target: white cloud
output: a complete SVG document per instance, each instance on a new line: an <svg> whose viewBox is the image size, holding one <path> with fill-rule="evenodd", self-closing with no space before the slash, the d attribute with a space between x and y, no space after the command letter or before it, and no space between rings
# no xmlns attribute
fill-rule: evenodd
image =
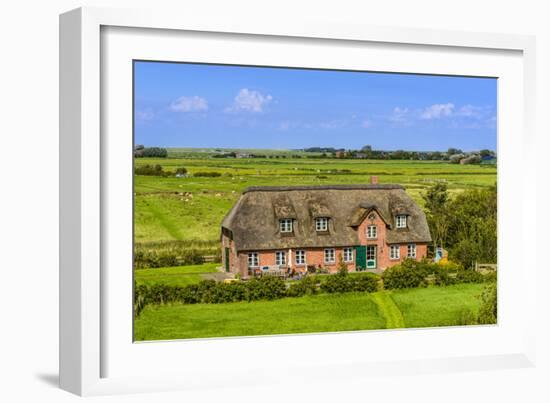
<svg viewBox="0 0 550 403"><path fill-rule="evenodd" d="M264 95L257 91L246 89L248 88L242 88L234 98L233 106L226 108L226 112L240 112L240 111L256 113L260 113L264 111L264 107L272 101L273 97L270 95Z"/></svg>
<svg viewBox="0 0 550 403"><path fill-rule="evenodd" d="M455 113L457 116L468 117L472 117L477 118L481 117L484 108L475 106L469 104L463 106Z"/></svg>
<svg viewBox="0 0 550 403"><path fill-rule="evenodd" d="M191 112L208 111L208 104L207 100L201 97L197 96L182 96L170 104L170 109L175 112L181 112L186 113Z"/></svg>
<svg viewBox="0 0 550 403"><path fill-rule="evenodd" d="M362 127L365 128L370 128L372 125L372 121L368 119L365 119L361 124Z"/></svg>
<svg viewBox="0 0 550 403"><path fill-rule="evenodd" d="M392 114L390 115L389 120L395 123L403 123L407 120L407 116L409 112L409 108L405 108L395 107L393 110Z"/></svg>
<svg viewBox="0 0 550 403"><path fill-rule="evenodd" d="M319 123L319 127L323 129L336 129L344 127L347 123L347 121L342 119L336 119L328 121L322 122Z"/></svg>
<svg viewBox="0 0 550 403"><path fill-rule="evenodd" d="M146 109L144 110L138 110L135 112L135 116L136 120L141 121L148 121L152 120L155 116L154 112L150 109Z"/></svg>
<svg viewBox="0 0 550 403"><path fill-rule="evenodd" d="M429 120L432 119L438 119L442 117L452 116L454 108L454 104L450 103L446 104L435 104L428 107L424 109L420 115L420 118Z"/></svg>

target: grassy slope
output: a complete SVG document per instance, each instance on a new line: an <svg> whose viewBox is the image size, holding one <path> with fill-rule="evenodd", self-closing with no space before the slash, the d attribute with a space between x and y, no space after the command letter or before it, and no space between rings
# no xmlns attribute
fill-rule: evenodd
<svg viewBox="0 0 550 403"><path fill-rule="evenodd" d="M147 306L135 323L135 340L150 340L258 335L380 329L401 326L400 313L406 327L442 326L455 324L457 314L467 308L477 312L482 285L474 284L463 284L454 286L384 292L383 300L390 295L400 312L392 312L395 308L379 301L377 294L353 293L338 295L322 295L271 301L244 302L224 304L215 304Z"/></svg>
<svg viewBox="0 0 550 403"><path fill-rule="evenodd" d="M179 266L173 267L146 269L138 269L134 271L135 275L135 279L138 285L143 284L149 285L156 284L177 285L182 286L199 282L204 279L204 274L217 272L216 268L220 263L207 263L200 265Z"/></svg>
<svg viewBox="0 0 550 403"><path fill-rule="evenodd" d="M492 186L496 181L496 167L486 167L427 161L377 161L296 158L276 159L220 159L196 158L136 159L136 165L149 164L160 164L168 171L184 165L191 173L202 171L212 171L234 175L215 178L188 178L135 176L135 238L137 242L190 239L218 240L220 222L239 196L243 189L249 186L268 185L311 185L334 184L368 183L371 175L378 175L380 183L399 183L405 185L408 193L418 202L422 204L421 191L437 180L446 180L451 192L459 192L469 188ZM344 169L351 172L335 172Z"/></svg>
<svg viewBox="0 0 550 403"><path fill-rule="evenodd" d="M468 310L474 313L478 312L480 301L477 295L480 295L484 284L461 284L457 285L444 287L432 287L424 289L416 289L404 290L392 293L392 297L400 311L403 313L405 327L421 327L444 326L454 325L463 311Z"/></svg>

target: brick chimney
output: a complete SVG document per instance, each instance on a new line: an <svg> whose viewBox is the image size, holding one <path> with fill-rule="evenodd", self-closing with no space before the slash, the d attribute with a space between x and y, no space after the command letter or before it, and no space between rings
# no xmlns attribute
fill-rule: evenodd
<svg viewBox="0 0 550 403"><path fill-rule="evenodd" d="M374 185L378 184L378 177L376 176L371 176L370 178L370 182L373 186Z"/></svg>

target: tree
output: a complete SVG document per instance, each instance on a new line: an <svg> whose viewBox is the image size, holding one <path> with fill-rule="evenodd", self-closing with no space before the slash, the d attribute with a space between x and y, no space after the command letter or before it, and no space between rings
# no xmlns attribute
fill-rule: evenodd
<svg viewBox="0 0 550 403"><path fill-rule="evenodd" d="M142 156L144 157L165 158L166 158L168 153L167 152L166 148L156 147L150 147L148 148L144 148L142 151Z"/></svg>
<svg viewBox="0 0 550 403"><path fill-rule="evenodd" d="M480 156L476 154L473 154L463 159L462 162L464 164L478 164L481 162L481 158Z"/></svg>
<svg viewBox="0 0 550 403"><path fill-rule="evenodd" d="M494 156L494 152L490 150L486 149L484 149L479 151L479 155L483 158L484 157Z"/></svg>
<svg viewBox="0 0 550 403"><path fill-rule="evenodd" d="M363 152L367 152L368 153L372 152L372 147L370 145L366 145L361 148L362 153Z"/></svg>
<svg viewBox="0 0 550 403"><path fill-rule="evenodd" d="M178 167L177 169L176 167L175 174L178 175L183 175L187 174L188 171L187 170L185 167Z"/></svg>
<svg viewBox="0 0 550 403"><path fill-rule="evenodd" d="M454 154L463 154L463 151L459 149L455 148L449 148L447 152L448 155L450 156Z"/></svg>
<svg viewBox="0 0 550 403"><path fill-rule="evenodd" d="M448 203L448 211L452 213L448 215L447 243L451 246L449 253L451 258L458 261L465 267L471 267L475 261L487 263L496 263L497 255L497 191L495 186L488 189L477 189L464 191Z"/></svg>
<svg viewBox="0 0 550 403"><path fill-rule="evenodd" d="M460 163L460 159L461 160L465 157L464 154L460 153L456 153L458 154L451 154L449 157L449 161L456 164Z"/></svg>
<svg viewBox="0 0 550 403"><path fill-rule="evenodd" d="M449 196L446 182L438 182L426 190L422 197L425 203L425 208L427 211L427 219L433 239L433 243L434 251L437 246L444 247L446 241L448 228L448 215L449 215L447 207Z"/></svg>

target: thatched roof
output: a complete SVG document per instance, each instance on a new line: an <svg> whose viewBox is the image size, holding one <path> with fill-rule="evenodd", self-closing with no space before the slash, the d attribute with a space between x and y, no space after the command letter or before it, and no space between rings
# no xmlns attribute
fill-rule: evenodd
<svg viewBox="0 0 550 403"><path fill-rule="evenodd" d="M399 185L377 184L369 185L297 186L251 187L245 190L237 202L223 220L222 226L232 234L237 250L255 250L312 247L352 246L359 244L356 228L372 209L376 209L386 223L388 228L386 240L389 243L430 242L431 238L424 213L419 207L406 193L403 187ZM283 218L294 218L293 236L279 234L279 221ZM316 233L314 220L318 217L329 217L329 233ZM394 228L396 214L408 214L407 229L398 229Z"/></svg>

